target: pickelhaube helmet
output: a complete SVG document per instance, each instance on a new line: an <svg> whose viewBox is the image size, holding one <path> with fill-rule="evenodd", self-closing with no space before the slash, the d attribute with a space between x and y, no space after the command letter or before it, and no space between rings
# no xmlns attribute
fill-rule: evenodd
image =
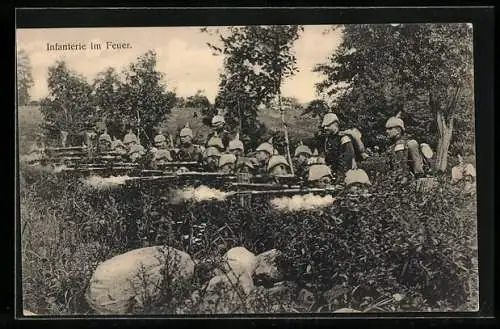
<svg viewBox="0 0 500 329"><path fill-rule="evenodd" d="M104 133L99 136L99 142L103 142L103 141L107 142L112 143L112 140L110 135L106 133Z"/></svg>
<svg viewBox="0 0 500 329"><path fill-rule="evenodd" d="M295 157L299 156L301 154L308 154L306 155L312 156L312 153L309 147L308 147L301 142L300 142L299 146L295 149Z"/></svg>
<svg viewBox="0 0 500 329"><path fill-rule="evenodd" d="M325 176L332 177L332 173L330 167L324 164L312 164L309 169L308 176L308 181L312 181L311 182L319 180Z"/></svg>
<svg viewBox="0 0 500 329"><path fill-rule="evenodd" d="M225 153L221 155L219 159L219 168L227 164L232 164L236 163L236 159L237 160L235 155L230 153Z"/></svg>
<svg viewBox="0 0 500 329"><path fill-rule="evenodd" d="M143 146L139 144L135 144L130 147L129 153L132 154L136 153L141 154L141 155L145 153L145 150Z"/></svg>
<svg viewBox="0 0 500 329"><path fill-rule="evenodd" d="M186 123L184 127L184 128L181 129L179 136L182 137L188 137L188 136L192 138L193 137L193 133L191 127L190 129L189 123Z"/></svg>
<svg viewBox="0 0 500 329"><path fill-rule="evenodd" d="M216 131L212 137L207 141L207 147L216 147L220 149L223 149L224 147L222 140L218 135Z"/></svg>
<svg viewBox="0 0 500 329"><path fill-rule="evenodd" d="M225 122L224 116L220 113L221 111L219 110L219 114L216 115L212 118L211 123L212 127L217 128L223 126Z"/></svg>
<svg viewBox="0 0 500 329"><path fill-rule="evenodd" d="M154 137L154 143L157 144L161 143L166 142L166 138L163 134L159 134Z"/></svg>
<svg viewBox="0 0 500 329"><path fill-rule="evenodd" d="M213 156L219 156L219 158L221 154L218 148L213 146L210 146L205 149L204 156L206 158Z"/></svg>
<svg viewBox="0 0 500 329"><path fill-rule="evenodd" d="M256 148L256 151L262 151L267 152L270 156L274 154L274 147L272 144L272 139L271 137L268 141L261 144Z"/></svg>
<svg viewBox="0 0 500 329"><path fill-rule="evenodd" d="M239 133L237 133L234 139L230 141L228 147L229 151L238 150L242 150L240 151L244 152L244 147L243 143L239 138Z"/></svg>
<svg viewBox="0 0 500 329"><path fill-rule="evenodd" d="M274 155L269 159L268 166L268 171L272 170L274 167L281 164L287 166L285 167L290 167L285 157L281 155Z"/></svg>
<svg viewBox="0 0 500 329"><path fill-rule="evenodd" d="M123 142L126 146L127 145L133 142L137 143L139 142L137 136L133 133L129 133L125 135Z"/></svg>
<svg viewBox="0 0 500 329"><path fill-rule="evenodd" d="M360 169L352 169L347 171L345 176L344 183L348 186L355 184L371 185L371 183L367 174L364 170Z"/></svg>
<svg viewBox="0 0 500 329"><path fill-rule="evenodd" d="M335 122L339 122L339 120L336 114L333 113L330 108L329 112L324 115L321 125L321 127L326 127L330 125Z"/></svg>
<svg viewBox="0 0 500 329"><path fill-rule="evenodd" d="M385 125L385 128L388 129L396 127L400 127L404 132L405 130L405 128L403 120L400 118L401 114L401 112L397 112L399 113L395 116L388 119Z"/></svg>

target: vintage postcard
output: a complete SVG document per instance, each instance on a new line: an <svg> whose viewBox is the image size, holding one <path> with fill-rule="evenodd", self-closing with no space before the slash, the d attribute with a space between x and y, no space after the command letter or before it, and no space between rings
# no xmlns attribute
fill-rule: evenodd
<svg viewBox="0 0 500 329"><path fill-rule="evenodd" d="M251 314L451 312L476 312L479 307L477 232L473 25L466 23L397 24L286 25L17 29L17 94L21 246L22 302L24 315L85 315L90 317L108 315Z"/></svg>

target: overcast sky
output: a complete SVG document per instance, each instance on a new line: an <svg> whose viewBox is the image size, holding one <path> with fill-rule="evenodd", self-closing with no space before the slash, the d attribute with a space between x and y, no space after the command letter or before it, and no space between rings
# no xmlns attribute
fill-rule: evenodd
<svg viewBox="0 0 500 329"><path fill-rule="evenodd" d="M207 97L212 101L217 93L219 73L222 69L222 56L213 56L205 42L215 41L216 37L200 32L200 27L150 27L146 28L90 28L58 29L17 29L16 34L17 49L23 49L28 53L32 66L32 72L35 83L31 91L31 99L40 99L48 95L47 83L48 67L54 64L57 59L64 59L70 68L86 76L89 82L100 72L109 67L114 67L120 71L139 56L151 49L156 50L158 58L157 69L165 74L169 89L175 89L178 95L186 97L195 94L197 90L204 90ZM308 102L316 98L314 84L322 79L320 75L312 72L313 65L324 62L341 42L341 33L337 31L324 34L327 26L306 26L301 38L297 40L294 48L300 72L283 84L283 96L295 97L302 102ZM103 44L103 50L72 51L47 51L47 43L53 44L72 42L90 44L90 42ZM104 50L107 41L118 42L128 42L132 48L123 50Z"/></svg>

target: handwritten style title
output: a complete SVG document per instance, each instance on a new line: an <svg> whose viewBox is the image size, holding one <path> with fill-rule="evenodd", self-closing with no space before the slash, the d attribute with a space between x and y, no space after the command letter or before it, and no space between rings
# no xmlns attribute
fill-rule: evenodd
<svg viewBox="0 0 500 329"><path fill-rule="evenodd" d="M104 43L98 43L90 42L89 44L85 43L76 42L60 43L47 43L46 51L75 51L98 50L116 50L131 49L132 47L130 43L124 42L116 42L108 41Z"/></svg>

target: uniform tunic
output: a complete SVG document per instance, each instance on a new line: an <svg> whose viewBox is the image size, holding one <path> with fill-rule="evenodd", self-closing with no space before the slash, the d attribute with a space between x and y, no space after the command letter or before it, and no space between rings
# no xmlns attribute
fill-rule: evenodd
<svg viewBox="0 0 500 329"><path fill-rule="evenodd" d="M331 167L333 173L335 173L337 178L341 179L349 169L351 169L355 160L355 152L352 139L348 136L333 135L335 136L323 136L319 137L320 140L318 149L320 153L324 158L327 165Z"/></svg>
<svg viewBox="0 0 500 329"><path fill-rule="evenodd" d="M178 161L187 162L195 161L197 162L201 162L203 158L203 150L201 146L193 144L188 145L190 146L181 146L177 152L176 156L176 160Z"/></svg>
<svg viewBox="0 0 500 329"><path fill-rule="evenodd" d="M232 134L228 131L226 130L224 130L220 132L217 132L218 135L222 141L222 142L224 149L227 149L229 145L229 143L233 138ZM213 137L215 133L212 131L207 137L207 139L205 145L207 144L211 137Z"/></svg>
<svg viewBox="0 0 500 329"><path fill-rule="evenodd" d="M392 171L396 176L407 177L412 175L417 176L421 176L424 172L422 155L420 153L419 145L415 140L411 139L406 136L402 136L389 147L386 152L389 159L389 165Z"/></svg>

